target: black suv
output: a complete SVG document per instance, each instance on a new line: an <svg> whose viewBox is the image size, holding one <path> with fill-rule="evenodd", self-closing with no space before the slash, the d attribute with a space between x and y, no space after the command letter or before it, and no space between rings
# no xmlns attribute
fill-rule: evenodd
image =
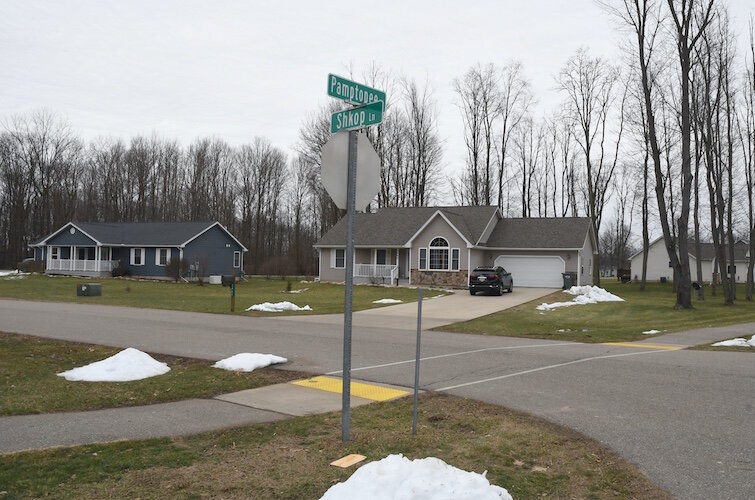
<svg viewBox="0 0 755 500"><path fill-rule="evenodd" d="M469 279L469 291L472 296L479 292L491 292L501 296L504 290L511 292L513 288L513 280L510 273L500 266L498 267L479 267L473 270Z"/></svg>

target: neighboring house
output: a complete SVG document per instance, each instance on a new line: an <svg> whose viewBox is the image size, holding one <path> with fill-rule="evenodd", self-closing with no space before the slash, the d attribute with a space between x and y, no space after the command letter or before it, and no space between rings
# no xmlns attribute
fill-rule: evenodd
<svg viewBox="0 0 755 500"><path fill-rule="evenodd" d="M648 253L648 261L646 279L650 281L658 281L662 280L673 281L673 271L664 242L663 237L659 237L650 243ZM716 266L715 250L713 243L700 243L700 257L703 282L710 283ZM738 240L734 246L735 261L734 270L737 282L746 282L748 260L748 244ZM639 251L630 257L631 265L631 276L634 281L640 280L642 276L643 252ZM689 246L690 268L692 281L697 281L697 258L694 240L689 240ZM731 264L728 260L728 248L726 251L728 275L728 268Z"/></svg>
<svg viewBox="0 0 755 500"><path fill-rule="evenodd" d="M592 284L592 265L598 247L588 218L504 218L496 207L486 206L449 207L382 208L375 213L356 213L354 230L354 282L401 283L416 285L467 286L470 271L476 267L500 265L513 274L514 286L559 287L563 285L562 273L574 272L577 284ZM314 245L319 254L319 276L321 281L345 281L345 222L343 218Z"/></svg>
<svg viewBox="0 0 755 500"><path fill-rule="evenodd" d="M125 268L130 276L157 278L166 277L166 267L173 259L182 259L186 264L186 277L206 277L212 275L229 275L235 270L238 276L243 274L244 253L248 250L224 227L218 222L173 222L107 223L69 222L53 233L30 245L34 250L34 260L45 261L47 274L58 274L88 276L109 276L116 267Z"/></svg>

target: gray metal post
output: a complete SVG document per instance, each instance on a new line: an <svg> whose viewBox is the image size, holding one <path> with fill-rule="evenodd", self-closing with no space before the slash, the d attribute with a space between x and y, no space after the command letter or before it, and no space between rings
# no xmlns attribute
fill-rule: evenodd
<svg viewBox="0 0 755 500"><path fill-rule="evenodd" d="M344 323L342 389L342 441L348 441L350 437L350 418L351 346L352 324L353 286L354 233L356 174L358 132L354 130L349 132L347 191L346 242L345 261L345 290Z"/></svg>
<svg viewBox="0 0 755 500"><path fill-rule="evenodd" d="M416 434L417 430L418 395L419 378L420 356L421 334L422 299L422 289L418 287L418 301L417 324L416 351L415 366L414 396L413 417L412 434Z"/></svg>

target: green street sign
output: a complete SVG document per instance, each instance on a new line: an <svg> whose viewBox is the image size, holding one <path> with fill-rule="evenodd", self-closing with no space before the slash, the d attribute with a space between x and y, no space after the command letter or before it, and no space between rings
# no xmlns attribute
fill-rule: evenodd
<svg viewBox="0 0 755 500"><path fill-rule="evenodd" d="M367 105L353 108L331 114L331 132L335 134L340 131L359 129L372 125L378 124L382 122L383 108L383 102L378 101Z"/></svg>
<svg viewBox="0 0 755 500"><path fill-rule="evenodd" d="M355 105L364 105L379 101L386 102L386 96L385 92L346 79L329 73L328 78L328 88L327 92L329 96L341 99Z"/></svg>

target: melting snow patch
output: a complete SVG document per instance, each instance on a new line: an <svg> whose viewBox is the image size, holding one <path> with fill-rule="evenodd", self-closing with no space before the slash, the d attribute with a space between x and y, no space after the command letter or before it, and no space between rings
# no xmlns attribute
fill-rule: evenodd
<svg viewBox="0 0 755 500"><path fill-rule="evenodd" d="M374 301L373 302L373 303L378 304L396 304L401 303L404 301L396 299L386 298L385 299L381 299Z"/></svg>
<svg viewBox="0 0 755 500"><path fill-rule="evenodd" d="M158 362L146 353L133 348L128 348L108 358L88 365L56 374L70 381L113 382L121 382L139 380L167 373L171 370L166 363Z"/></svg>
<svg viewBox="0 0 755 500"><path fill-rule="evenodd" d="M410 460L400 454L388 456L379 461L363 465L346 482L335 484L321 497L328 500L353 499L367 500L408 498L419 498L431 500L464 498L481 500L485 499L508 500L512 499L506 489L490 484L484 475L465 471L454 467L437 458L431 457L422 459Z"/></svg>
<svg viewBox="0 0 755 500"><path fill-rule="evenodd" d="M0 270L0 278L5 279L3 280L23 279L31 273L26 273L15 270Z"/></svg>
<svg viewBox="0 0 755 500"><path fill-rule="evenodd" d="M275 303L266 302L254 305L246 309L248 311L276 312L291 311L313 311L309 305L302 307L287 301Z"/></svg>
<svg viewBox="0 0 755 500"><path fill-rule="evenodd" d="M643 333L641 334L648 335L652 335L657 334L662 332L659 330L652 329L650 330L641 332Z"/></svg>
<svg viewBox="0 0 755 500"><path fill-rule="evenodd" d="M573 300L569 302L544 303L536 307L537 310L543 311L547 311L563 307L568 307L576 305L594 304L600 302L613 302L624 301L623 299L599 287L587 285L585 286L576 286L572 287L568 290L564 290L565 293L576 296Z"/></svg>
<svg viewBox="0 0 755 500"><path fill-rule="evenodd" d="M751 339L741 338L737 338L729 340L718 342L711 345L715 346L742 347L755 347L755 335L753 335Z"/></svg>
<svg viewBox="0 0 755 500"><path fill-rule="evenodd" d="M240 353L217 362L212 367L233 371L250 372L258 368L263 368L272 364L286 363L288 360L285 358L269 354L251 353Z"/></svg>

